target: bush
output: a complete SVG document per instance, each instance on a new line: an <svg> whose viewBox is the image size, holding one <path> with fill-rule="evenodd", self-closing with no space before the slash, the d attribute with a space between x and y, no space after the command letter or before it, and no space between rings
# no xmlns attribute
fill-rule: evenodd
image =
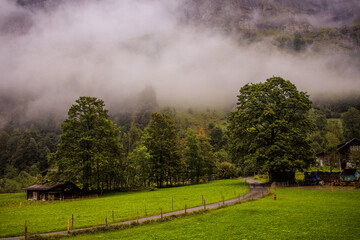
<svg viewBox="0 0 360 240"><path fill-rule="evenodd" d="M217 170L217 177L220 179L227 179L236 177L236 169L235 165L225 161L225 162L220 163Z"/></svg>
<svg viewBox="0 0 360 240"><path fill-rule="evenodd" d="M24 188L29 186L35 183L36 179L26 172L25 171L21 171L19 175L14 178L4 178L0 179L0 193L8 193L21 192L23 189Z"/></svg>
<svg viewBox="0 0 360 240"><path fill-rule="evenodd" d="M3 178L4 179L0 179L0 193L9 193L20 192L21 190L21 185L17 181L13 179Z"/></svg>

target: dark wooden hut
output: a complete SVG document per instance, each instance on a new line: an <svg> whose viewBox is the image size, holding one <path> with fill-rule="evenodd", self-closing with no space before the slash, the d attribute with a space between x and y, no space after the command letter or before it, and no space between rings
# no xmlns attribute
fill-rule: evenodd
<svg viewBox="0 0 360 240"><path fill-rule="evenodd" d="M27 191L27 200L40 200L47 201L54 200L67 199L76 198L80 196L81 196L81 190L74 184L70 182L66 182L66 183L52 185L42 184L36 184L23 189Z"/></svg>

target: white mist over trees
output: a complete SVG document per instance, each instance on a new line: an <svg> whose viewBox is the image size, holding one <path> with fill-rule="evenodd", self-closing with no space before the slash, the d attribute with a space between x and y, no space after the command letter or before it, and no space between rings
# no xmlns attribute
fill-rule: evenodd
<svg viewBox="0 0 360 240"><path fill-rule="evenodd" d="M13 112L21 113L25 119L43 118L51 116L57 119L64 119L67 107L79 96L86 95L96 96L104 100L108 105L110 110L119 111L131 105L135 95L148 85L154 88L160 105L194 105L207 106L233 103L236 90L245 83L258 81L272 75L279 75L292 80L301 89L310 93L354 90L360 88L358 63L351 58L341 55L326 56L306 51L298 55L288 54L262 41L249 45L239 42L228 35L179 21L183 17L180 6L184 1L118 1L112 0L90 1L62 1L44 8L26 8L16 5L16 1L0 1L0 19L2 19L0 42L0 86L2 118L9 117Z"/></svg>

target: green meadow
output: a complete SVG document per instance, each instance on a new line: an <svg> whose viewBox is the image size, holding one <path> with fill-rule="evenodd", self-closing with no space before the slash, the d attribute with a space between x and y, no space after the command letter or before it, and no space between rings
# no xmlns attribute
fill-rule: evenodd
<svg viewBox="0 0 360 240"><path fill-rule="evenodd" d="M284 189L278 188L274 191L277 195L276 202L271 195L262 199L215 210L202 214L198 214L162 222L155 222L122 230L102 233L75 236L76 239L325 239L360 239L360 192L334 191L303 189Z"/></svg>
<svg viewBox="0 0 360 240"><path fill-rule="evenodd" d="M74 228L78 228L105 224L105 217L106 215L109 223L113 223L112 212L114 210L114 221L116 222L131 219L135 219L138 211L140 217L145 216L145 208L147 216L159 214L162 207L163 212L168 212L183 209L186 203L188 208L201 205L203 196L207 203L212 203L222 201L222 194L226 200L236 197L239 193L243 195L248 192L249 188L240 180L221 180L202 184L170 188L156 189L152 191L140 192L132 192L107 194L95 199L55 201L50 202L32 201L27 201L25 193L7 194L0 194L0 237L15 236L24 234L24 224L26 219L27 221L29 234L66 230L67 226L67 220L74 214Z"/></svg>

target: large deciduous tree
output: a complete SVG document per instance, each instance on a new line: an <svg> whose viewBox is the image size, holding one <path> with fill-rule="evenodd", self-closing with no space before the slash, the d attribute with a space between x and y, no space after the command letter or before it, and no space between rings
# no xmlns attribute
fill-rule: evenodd
<svg viewBox="0 0 360 240"><path fill-rule="evenodd" d="M87 191L96 187L98 190L103 189L103 184L106 183L108 188L115 176L120 174L119 169L121 165L122 148L119 137L119 131L109 119L108 112L104 107L105 105L103 101L94 97L88 97L82 96L70 108L68 112L68 117L61 125L62 132L56 153L51 157L54 157L59 168L59 172L64 180L77 180L82 186L83 190Z"/></svg>
<svg viewBox="0 0 360 240"><path fill-rule="evenodd" d="M230 151L234 162L241 166L247 172L266 171L270 172L270 177L276 172L292 172L307 168L314 160L314 155L308 139L308 135L314 127L313 122L306 116L311 107L311 101L306 93L298 91L295 85L290 82L279 77L272 77L263 83L253 84L248 84L242 87L238 96L237 110L231 113L229 120L229 126L228 130L230 147Z"/></svg>
<svg viewBox="0 0 360 240"><path fill-rule="evenodd" d="M170 185L172 184L172 180L175 180L176 176L181 165L180 159L179 148L179 142L174 121L168 116L166 114L152 113L151 118L149 124L145 130L144 140L144 144L148 150L150 154L151 171L156 182L158 187L162 187L164 181L168 182L170 179Z"/></svg>

